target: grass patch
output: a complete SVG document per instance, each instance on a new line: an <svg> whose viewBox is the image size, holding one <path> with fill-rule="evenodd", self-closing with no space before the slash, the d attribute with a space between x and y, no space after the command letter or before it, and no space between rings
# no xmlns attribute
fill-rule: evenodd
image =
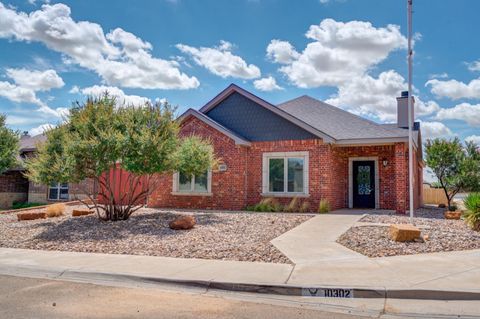
<svg viewBox="0 0 480 319"><path fill-rule="evenodd" d="M31 202L15 202L14 204L13 202L11 209L22 209L27 208L41 206L46 204L41 203Z"/></svg>

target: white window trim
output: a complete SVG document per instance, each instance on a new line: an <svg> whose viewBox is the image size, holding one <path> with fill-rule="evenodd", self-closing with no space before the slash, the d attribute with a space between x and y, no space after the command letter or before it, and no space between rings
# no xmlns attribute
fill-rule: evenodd
<svg viewBox="0 0 480 319"><path fill-rule="evenodd" d="M269 197L309 197L309 151L300 151L298 152L271 152L263 153L262 158L262 196ZM304 187L303 192L287 192L288 187L286 185L284 188L284 192L269 192L269 159L272 158L303 158L304 160ZM285 173L285 183L288 183L288 175L289 174ZM289 167L285 164L284 168L287 172Z"/></svg>
<svg viewBox="0 0 480 319"><path fill-rule="evenodd" d="M47 200L52 201L68 201L70 198L70 189L68 182L66 187L60 186L63 184L61 183L56 183L56 187L51 187L53 186L49 185L48 186ZM63 189L67 189L68 191L68 197L69 198L65 199L60 198L60 190L62 190ZM51 189L57 189L57 198L54 199L50 198L50 195Z"/></svg>
<svg viewBox="0 0 480 319"><path fill-rule="evenodd" d="M177 171L173 175L172 195L181 196L212 196L212 189L211 191L212 183L212 171L208 169L207 176L207 192L182 191L179 190L179 179L180 175ZM194 187L195 177L196 176L193 176L191 182L192 180L192 188Z"/></svg>
<svg viewBox="0 0 480 319"><path fill-rule="evenodd" d="M349 202L349 208L354 208L353 205L353 161L374 161L375 189L375 209L380 209L379 200L380 181L379 174L379 161L377 156L373 157L349 157L348 174L348 180L349 188L348 186Z"/></svg>

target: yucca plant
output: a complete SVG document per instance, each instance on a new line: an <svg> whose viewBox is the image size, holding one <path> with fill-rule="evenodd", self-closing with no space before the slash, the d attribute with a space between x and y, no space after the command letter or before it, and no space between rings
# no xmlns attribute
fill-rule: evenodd
<svg viewBox="0 0 480 319"><path fill-rule="evenodd" d="M464 200L464 205L467 210L463 213L463 217L465 221L471 228L475 230L480 231L480 193L470 193Z"/></svg>

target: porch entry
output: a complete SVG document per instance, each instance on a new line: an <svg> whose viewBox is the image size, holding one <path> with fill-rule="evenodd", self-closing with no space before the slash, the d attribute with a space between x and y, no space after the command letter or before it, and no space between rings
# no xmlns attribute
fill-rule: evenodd
<svg viewBox="0 0 480 319"><path fill-rule="evenodd" d="M350 159L350 193L350 208L377 208L378 185L375 185L378 183L377 166L376 159L359 158L359 159Z"/></svg>

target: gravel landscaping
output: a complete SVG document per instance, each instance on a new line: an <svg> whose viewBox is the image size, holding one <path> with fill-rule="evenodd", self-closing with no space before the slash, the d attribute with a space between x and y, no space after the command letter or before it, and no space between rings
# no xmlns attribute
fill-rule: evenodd
<svg viewBox="0 0 480 319"><path fill-rule="evenodd" d="M176 257L283 263L292 262L273 246L270 241L311 218L311 215L271 213L194 213L198 224L191 230L176 231L169 229L168 223L180 214L186 214L186 212L167 211L145 208L138 211L126 221L102 222L94 215L72 218L71 211L82 207L69 206L63 217L18 222L16 215L11 213L0 215L0 247L67 251ZM28 212L44 211L39 209Z"/></svg>
<svg viewBox="0 0 480 319"><path fill-rule="evenodd" d="M467 226L463 220L446 220L443 216L445 209L433 208L423 208L416 211L413 224L421 229L423 236L428 236L428 240L424 242L395 242L389 238L388 227L391 224L409 224L410 220L408 216L404 215L386 215L378 214L366 216L359 221L367 224L360 226L351 227L348 231L341 235L337 242L351 249L369 257L380 257L438 252L476 249L480 249L480 232L473 231ZM380 223L385 225L373 225L369 226L368 223Z"/></svg>

